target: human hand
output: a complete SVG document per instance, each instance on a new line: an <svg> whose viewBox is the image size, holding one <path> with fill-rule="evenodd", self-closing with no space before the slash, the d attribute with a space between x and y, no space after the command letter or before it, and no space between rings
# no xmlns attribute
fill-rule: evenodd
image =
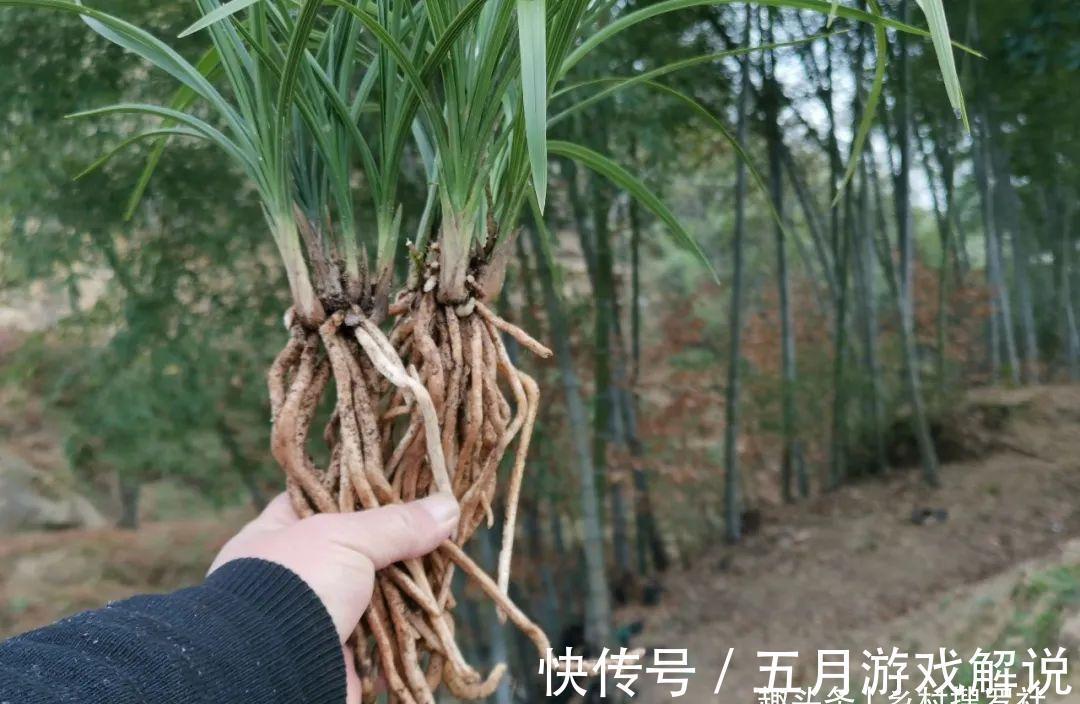
<svg viewBox="0 0 1080 704"><path fill-rule="evenodd" d="M436 494L415 502L346 514L321 514L301 520L294 511L287 496L283 494L272 501L263 512L226 543L212 564L210 573L230 561L243 558L258 558L282 565L300 577L320 598L332 619L342 644L352 635L371 599L376 571L398 561L420 557L434 550L457 526L460 508L449 494ZM352 657L346 652L345 656L349 702L359 702L360 691Z"/></svg>

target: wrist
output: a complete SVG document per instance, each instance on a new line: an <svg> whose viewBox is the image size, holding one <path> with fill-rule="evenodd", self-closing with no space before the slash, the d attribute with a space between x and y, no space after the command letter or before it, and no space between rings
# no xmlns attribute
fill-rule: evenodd
<svg viewBox="0 0 1080 704"><path fill-rule="evenodd" d="M286 668L291 669L307 702L341 702L345 700L345 668L336 628L325 606L311 587L295 573L277 563L255 558L243 558L226 563L209 575L204 583L203 588L225 592L242 601L256 617L251 624L251 638L265 641L267 660L263 665L269 668Z"/></svg>

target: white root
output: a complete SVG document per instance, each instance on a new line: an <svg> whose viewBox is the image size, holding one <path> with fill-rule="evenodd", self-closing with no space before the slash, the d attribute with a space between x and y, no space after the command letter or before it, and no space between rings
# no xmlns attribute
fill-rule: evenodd
<svg viewBox="0 0 1080 704"><path fill-rule="evenodd" d="M428 457L434 480L440 492L453 493L453 488L447 469L442 447L437 413L430 395L412 367L407 371L387 338L378 327L366 319L362 319L354 331L357 340L377 370L393 384L410 392L423 416Z"/></svg>

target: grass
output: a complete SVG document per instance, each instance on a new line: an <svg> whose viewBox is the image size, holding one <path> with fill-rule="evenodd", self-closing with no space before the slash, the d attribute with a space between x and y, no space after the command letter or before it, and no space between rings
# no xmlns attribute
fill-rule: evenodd
<svg viewBox="0 0 1080 704"><path fill-rule="evenodd" d="M1080 611L1080 565L1064 565L1035 574L1017 586L1014 591L1012 601L1015 610L1009 623L999 639L1001 643L1010 646L1017 644L1024 648L1040 649L1057 646L1064 620L1071 614Z"/></svg>

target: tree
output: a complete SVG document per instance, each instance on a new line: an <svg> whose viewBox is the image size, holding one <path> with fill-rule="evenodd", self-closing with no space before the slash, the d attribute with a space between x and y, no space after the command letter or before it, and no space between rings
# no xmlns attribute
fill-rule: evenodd
<svg viewBox="0 0 1080 704"><path fill-rule="evenodd" d="M494 4L456 0L381 3L372 8L348 3L231 3L197 0L203 16L180 36L197 36L197 62L187 60L149 33L100 10L61 0L0 0L0 6L41 7L78 15L98 34L155 65L183 84L166 106L130 102L84 112L83 117L126 117L120 149L147 141L153 149L141 183L153 173L163 146L180 138L204 141L222 150L253 191L282 264L292 303L284 318L290 336L270 367L271 451L284 472L294 508L301 516L397 503L437 491L453 493L463 506L460 530L434 555L380 572L372 604L352 642L366 699L373 697L377 675L384 677L395 700L431 702L440 683L459 698L480 699L495 691L504 670L497 666L485 679L464 661L449 620L452 574L461 569L548 658L548 638L509 598L512 549L526 457L539 407L539 386L510 356L503 335L542 358L552 352L487 306L498 296L525 203L541 213L548 201L548 155L576 160L634 196L669 228L679 243L707 265L701 249L667 207L639 180L608 157L583 145L548 139L548 98L603 42L675 5L625 9L610 3L520 1ZM461 549L490 515L503 457L510 466L497 578L491 578ZM403 212L416 191L425 195L414 238L407 242ZM737 258L741 258L747 170L738 167ZM742 59L740 136L746 137L750 60ZM737 413L739 341L734 334L730 409ZM314 459L308 452L309 434L324 421L324 452ZM883 26L884 20L846 8L834 8L842 16ZM730 418L727 455L733 456L737 416ZM598 339L610 344L611 323L598 322ZM932 38L948 52L947 34L939 23ZM562 115L584 109L592 100L573 101ZM324 397L334 408L327 418L318 413ZM736 331L743 301L735 299ZM926 0L940 15L940 0Z"/></svg>
<svg viewBox="0 0 1080 704"><path fill-rule="evenodd" d="M747 185L746 164L738 159L735 166L735 217L732 244L732 274L729 353L725 408L726 415L724 445L725 487L725 526L727 539L733 543L741 538L742 504L738 458L738 447L742 321L744 305L744 262L745 216ZM737 120L736 139L741 143L746 141L749 115L750 57L744 56L740 61L740 78L737 102ZM747 6L742 34L744 45L748 45L753 17L751 9Z"/></svg>
<svg viewBox="0 0 1080 704"><path fill-rule="evenodd" d="M3 8L6 32L0 40L0 56L6 57L2 96L5 140L0 175L6 185L0 212L13 214L10 228L0 225L4 240L3 281L9 287L40 279L76 292L82 281L110 277L112 284L96 304L74 301L75 312L53 333L63 352L40 360L37 384L64 420L65 445L77 470L91 482L115 475L121 492L123 525L135 523L139 485L164 476L188 479L209 499L220 502L243 490L256 500L271 473L258 432L266 417L260 379L267 362L268 320L277 317L281 302L262 293L278 272L262 266L262 237L256 209L238 197L222 201L217 194L239 193L240 183L212 149L189 149L182 159L165 158L132 220L123 217L134 173L131 162L115 161L77 181L73 178L98 157L102 139L120 139L110 126L64 120L72 110L121 99L150 100L169 93L159 80L135 80L145 72L138 59L93 35L75 15L58 15L46 26L33 11ZM185 10L130 0L122 4L123 11L165 34L177 33L191 19ZM252 271L237 270L233 263L252 253ZM104 71L81 71L83 60L103 62ZM238 473L216 471L219 466L236 464ZM199 311L216 310L209 319Z"/></svg>

